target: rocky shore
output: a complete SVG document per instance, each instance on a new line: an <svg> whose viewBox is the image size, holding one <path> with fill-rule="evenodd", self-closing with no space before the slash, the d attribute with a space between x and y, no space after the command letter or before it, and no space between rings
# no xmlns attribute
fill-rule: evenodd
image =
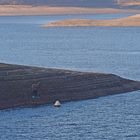
<svg viewBox="0 0 140 140"><path fill-rule="evenodd" d="M0 67L0 109L4 109L8 108L24 106L38 105L47 104L51 104L58 100L62 102L73 101L78 100L91 99L103 96L111 95L140 90L140 82L131 80L125 79L113 74L94 73L86 72L80 72L67 70L55 69L42 68L26 66L17 65L3 64L1 62Z"/></svg>

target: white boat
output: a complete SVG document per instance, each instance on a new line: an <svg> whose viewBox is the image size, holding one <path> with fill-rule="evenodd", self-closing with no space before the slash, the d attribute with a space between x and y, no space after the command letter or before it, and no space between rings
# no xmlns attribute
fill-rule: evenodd
<svg viewBox="0 0 140 140"><path fill-rule="evenodd" d="M54 107L60 107L61 105L61 104L59 100L58 100L54 103Z"/></svg>

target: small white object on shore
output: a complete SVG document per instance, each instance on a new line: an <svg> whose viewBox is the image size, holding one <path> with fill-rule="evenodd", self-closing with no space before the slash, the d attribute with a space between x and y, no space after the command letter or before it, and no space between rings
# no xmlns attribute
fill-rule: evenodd
<svg viewBox="0 0 140 140"><path fill-rule="evenodd" d="M61 105L61 104L59 100L58 100L54 103L54 107L60 107Z"/></svg>

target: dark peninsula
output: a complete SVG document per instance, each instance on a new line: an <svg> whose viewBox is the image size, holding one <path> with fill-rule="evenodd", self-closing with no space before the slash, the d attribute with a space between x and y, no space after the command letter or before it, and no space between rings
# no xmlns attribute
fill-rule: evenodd
<svg viewBox="0 0 140 140"><path fill-rule="evenodd" d="M131 80L125 79L113 74L94 73L88 72L81 72L66 70L57 69L43 68L34 67L17 65L6 64L0 63L0 109L5 109L14 107L27 106L47 104L51 104L58 100L61 102L74 101L78 100L91 99L103 96L111 95L140 90L140 82Z"/></svg>

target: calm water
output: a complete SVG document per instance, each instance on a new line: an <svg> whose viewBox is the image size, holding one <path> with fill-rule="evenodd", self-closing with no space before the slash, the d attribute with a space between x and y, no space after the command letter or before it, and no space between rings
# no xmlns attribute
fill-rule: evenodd
<svg viewBox="0 0 140 140"><path fill-rule="evenodd" d="M128 15L120 15L118 14L114 15L111 14L107 15L99 15L57 16L51 16L7 17L0 17L0 62L30 65L48 67L70 69L84 71L90 71L110 73L114 73L124 77L133 79L140 80L140 44L139 40L140 36L140 28L129 28L95 27L63 28L55 28L45 29L40 26L43 24L51 21L55 21L60 19L75 18L107 19L123 17ZM92 139L96 140L106 139L112 140L116 139L131 140L140 140L140 91L137 92L100 98L92 100L77 102L65 103L61 108L57 109L51 106L42 106L35 108L22 108L10 110L0 111L0 139L5 140L19 140L26 139L35 140L50 139L55 140L66 139L79 140Z"/></svg>

